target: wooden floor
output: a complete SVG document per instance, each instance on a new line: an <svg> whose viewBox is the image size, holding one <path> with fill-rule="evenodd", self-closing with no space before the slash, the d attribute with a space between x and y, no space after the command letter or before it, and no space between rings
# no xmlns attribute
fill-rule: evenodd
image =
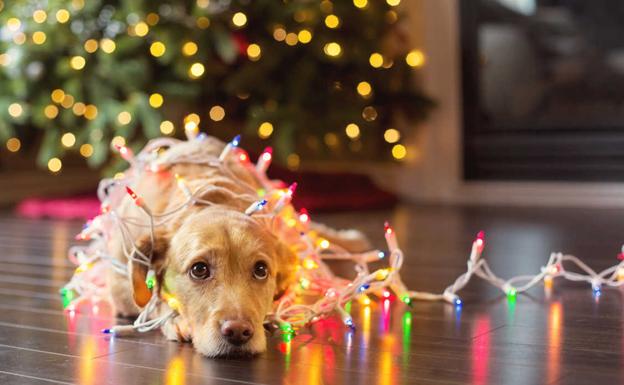
<svg viewBox="0 0 624 385"><path fill-rule="evenodd" d="M208 384L418 384L624 384L623 296L619 290L606 290L597 298L587 285L557 282L549 296L541 285L511 303L485 284L474 282L461 294L466 304L460 310L443 303L416 303L410 309L397 300L365 307L354 304L351 312L358 330L350 332L335 320L326 320L286 343L277 335L270 337L268 352L253 359L216 360L199 357L189 345L166 342L158 332L127 339L104 336L99 331L115 322L103 304L93 308L86 314L71 314L62 310L58 289L73 272L65 253L81 223L25 220L0 215L0 384ZM327 223L340 226L363 226L377 246L383 246L382 222L387 217L392 220L407 255L403 276L412 289L440 291L464 270L470 244L476 232L482 229L487 233L486 257L497 274L504 276L537 272L552 251L565 251L580 256L598 269L617 263L616 255L624 241L624 214L620 211L608 210L400 207L393 211L321 216Z"/></svg>

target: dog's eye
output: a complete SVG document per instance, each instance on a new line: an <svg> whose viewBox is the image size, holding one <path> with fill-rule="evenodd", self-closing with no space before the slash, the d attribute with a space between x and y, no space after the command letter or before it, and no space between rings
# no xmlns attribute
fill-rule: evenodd
<svg viewBox="0 0 624 385"><path fill-rule="evenodd" d="M211 274L211 273L209 265L203 262L198 262L192 265L189 273L192 278L198 280L204 280L210 278Z"/></svg>
<svg viewBox="0 0 624 385"><path fill-rule="evenodd" d="M269 274L268 269L268 268L265 262L257 262L255 265L253 273L254 278L259 280L263 280L267 278Z"/></svg>

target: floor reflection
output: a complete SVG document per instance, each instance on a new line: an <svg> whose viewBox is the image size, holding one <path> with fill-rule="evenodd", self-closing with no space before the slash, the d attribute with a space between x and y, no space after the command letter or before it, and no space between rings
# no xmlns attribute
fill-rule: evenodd
<svg viewBox="0 0 624 385"><path fill-rule="evenodd" d="M184 385L185 383L186 367L184 359L180 356L177 356L170 360L165 373L165 380L166 385Z"/></svg>
<svg viewBox="0 0 624 385"><path fill-rule="evenodd" d="M489 333L491 329L489 315L480 315L476 321L475 330L473 335L477 336L472 341L471 353L472 365L472 383L475 385L487 384L488 380L488 376L490 353L490 335Z"/></svg>
<svg viewBox="0 0 624 385"><path fill-rule="evenodd" d="M560 375L561 356L562 324L562 314L563 310L561 302L553 302L550 306L548 322L548 350L547 375L548 383L552 383L558 379Z"/></svg>

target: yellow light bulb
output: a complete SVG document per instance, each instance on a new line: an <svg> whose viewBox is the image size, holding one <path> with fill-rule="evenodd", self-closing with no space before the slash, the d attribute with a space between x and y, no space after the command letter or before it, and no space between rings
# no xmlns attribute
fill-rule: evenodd
<svg viewBox="0 0 624 385"><path fill-rule="evenodd" d="M367 7L368 3L368 0L353 0L353 4L358 8L363 8Z"/></svg>
<svg viewBox="0 0 624 385"><path fill-rule="evenodd" d="M166 47L165 44L159 41L155 41L157 42L153 42L150 46L150 53L155 57L159 57L163 56L166 51Z"/></svg>
<svg viewBox="0 0 624 385"><path fill-rule="evenodd" d="M97 117L98 113L97 107L93 105L87 105L85 108L85 110L84 117L89 120L93 120Z"/></svg>
<svg viewBox="0 0 624 385"><path fill-rule="evenodd" d="M126 145L126 139L122 136L118 136L120 135L116 136L111 140L111 144L114 146L117 146L122 147Z"/></svg>
<svg viewBox="0 0 624 385"><path fill-rule="evenodd" d="M383 65L384 61L384 60L383 56L379 53L375 53L377 52L370 54L369 61L370 65L375 68L379 68Z"/></svg>
<svg viewBox="0 0 624 385"><path fill-rule="evenodd" d="M60 159L55 157L49 160L47 165L49 170L54 173L58 172L60 171L62 167L62 163Z"/></svg>
<svg viewBox="0 0 624 385"><path fill-rule="evenodd" d="M366 97L370 95L372 91L372 87L371 87L370 83L369 83L365 81L361 81L363 82L359 82L357 86L357 90L358 94L364 97Z"/></svg>
<svg viewBox="0 0 624 385"><path fill-rule="evenodd" d="M392 155L395 159L400 160L404 159L406 157L407 153L406 147L400 144L397 144L393 146L392 151Z"/></svg>
<svg viewBox="0 0 624 385"><path fill-rule="evenodd" d="M49 119L53 119L57 117L59 112L59 110L55 105L49 104L51 105L47 105L44 109L44 115Z"/></svg>
<svg viewBox="0 0 624 385"><path fill-rule="evenodd" d="M322 239L319 243L319 245L321 249L325 249L329 248L330 244L330 242L326 239Z"/></svg>
<svg viewBox="0 0 624 385"><path fill-rule="evenodd" d="M144 22L138 22L134 27L134 31L137 36L142 37L147 35L149 31L149 26Z"/></svg>
<svg viewBox="0 0 624 385"><path fill-rule="evenodd" d="M247 54L250 60L255 61L259 60L261 56L262 50L261 52L261 47L257 44L250 44L247 48Z"/></svg>
<svg viewBox="0 0 624 385"><path fill-rule="evenodd" d="M216 106L211 107L209 111L209 117L214 121L220 121L224 119L225 115L225 110L222 106L218 105L214 105Z"/></svg>
<svg viewBox="0 0 624 385"><path fill-rule="evenodd" d="M56 103L61 103L63 100L65 96L65 94L63 90L59 89L56 89L52 91L51 96L52 101L53 101Z"/></svg>
<svg viewBox="0 0 624 385"><path fill-rule="evenodd" d="M132 115L127 111L122 111L117 115L117 119L118 123L122 125L126 125L130 123L132 119Z"/></svg>
<svg viewBox="0 0 624 385"><path fill-rule="evenodd" d="M162 106L164 102L164 99L162 95L158 93L152 93L149 98L149 102L150 106L154 108L158 108Z"/></svg>
<svg viewBox="0 0 624 385"><path fill-rule="evenodd" d="M279 26L274 29L273 34L274 39L278 41L283 41L286 39L287 33L285 29L283 27Z"/></svg>
<svg viewBox="0 0 624 385"><path fill-rule="evenodd" d="M331 15L326 16L324 21L326 26L329 28L334 29L340 26L340 20L336 15L332 14L329 14Z"/></svg>
<svg viewBox="0 0 624 385"><path fill-rule="evenodd" d="M47 13L43 10L37 10L33 12L33 19L35 22L40 24L45 22L47 18Z"/></svg>
<svg viewBox="0 0 624 385"><path fill-rule="evenodd" d="M346 126L345 131L347 136L351 139L357 139L360 135L360 130L359 126L353 123L351 123Z"/></svg>
<svg viewBox="0 0 624 385"><path fill-rule="evenodd" d="M73 96L68 94L65 94L61 103L61 106L67 109L71 108L73 106L74 102L75 101Z"/></svg>
<svg viewBox="0 0 624 385"><path fill-rule="evenodd" d="M73 146L75 144L76 140L76 138L74 134L70 133L65 133L61 138L61 142L63 146L68 148Z"/></svg>
<svg viewBox="0 0 624 385"><path fill-rule="evenodd" d="M82 156L86 158L88 158L93 155L94 150L92 145L90 144L83 144L82 146L81 144L79 151Z"/></svg>
<svg viewBox="0 0 624 385"><path fill-rule="evenodd" d="M232 22L235 26L240 27L244 26L247 22L247 16L242 12L236 12L232 17Z"/></svg>
<svg viewBox="0 0 624 385"><path fill-rule="evenodd" d="M303 44L305 44L309 43L312 39L312 34L309 30L305 29L302 29L298 34L298 40Z"/></svg>
<svg viewBox="0 0 624 385"><path fill-rule="evenodd" d="M107 38L100 40L100 46L102 50L104 52L109 54L115 51L116 47L116 43L112 40Z"/></svg>
<svg viewBox="0 0 624 385"><path fill-rule="evenodd" d="M86 60L81 56L75 56L70 59L70 67L75 70L80 70L84 68L86 64Z"/></svg>
<svg viewBox="0 0 624 385"><path fill-rule="evenodd" d="M59 9L56 14L56 18L59 23L65 23L69 21L70 17L70 13L65 9Z"/></svg>
<svg viewBox="0 0 624 385"><path fill-rule="evenodd" d="M204 74L205 70L205 68L203 64L199 63L193 63L189 69L188 74L189 72L189 77L196 79L200 77Z"/></svg>
<svg viewBox="0 0 624 385"><path fill-rule="evenodd" d="M9 105L8 109L9 115L15 118L17 118L21 116L23 112L23 107L18 103L13 103Z"/></svg>
<svg viewBox="0 0 624 385"><path fill-rule="evenodd" d="M285 40L286 44L290 46L295 46L298 42L298 35L294 33L291 32L286 35Z"/></svg>
<svg viewBox="0 0 624 385"><path fill-rule="evenodd" d="M38 45L44 44L47 38L46 34L44 32L40 31L37 31L33 33L32 38L33 42Z"/></svg>
<svg viewBox="0 0 624 385"><path fill-rule="evenodd" d="M157 13L152 12L148 14L147 13L146 20L147 24L151 26L152 26L156 25L159 21L160 17Z"/></svg>
<svg viewBox="0 0 624 385"><path fill-rule="evenodd" d="M425 56L423 52L419 50L412 50L407 54L405 58L406 62L409 66L417 68L418 67L422 67L425 63Z"/></svg>
<svg viewBox="0 0 624 385"><path fill-rule="evenodd" d="M386 0L387 4L391 6L398 6L400 4L401 0Z"/></svg>
<svg viewBox="0 0 624 385"><path fill-rule="evenodd" d="M21 146L21 142L18 138L12 137L7 140L6 145L7 149L11 152L16 152L20 150Z"/></svg>
<svg viewBox="0 0 624 385"><path fill-rule="evenodd" d="M85 51L89 53L93 53L97 50L98 46L98 44L97 40L93 39L89 39L84 43L84 47Z"/></svg>
<svg viewBox="0 0 624 385"><path fill-rule="evenodd" d="M160 130L162 134L167 135L169 135L173 133L175 128L173 123L170 121L166 120L160 123Z"/></svg>
<svg viewBox="0 0 624 385"><path fill-rule="evenodd" d="M265 139L269 138L272 134L274 130L273 124L269 122L264 122L262 123L261 123L258 129L258 135L260 138Z"/></svg>
<svg viewBox="0 0 624 385"><path fill-rule="evenodd" d="M329 42L331 43L327 43L324 47L324 50L325 54L331 57L338 57L342 52L342 47L336 42Z"/></svg>
<svg viewBox="0 0 624 385"><path fill-rule="evenodd" d="M182 47L182 52L184 56L191 56L195 55L198 51L198 47L197 44L191 41L187 41Z"/></svg>
<svg viewBox="0 0 624 385"><path fill-rule="evenodd" d="M384 140L389 143L395 143L399 141L400 139L400 132L397 130L393 128L388 128L384 133Z"/></svg>
<svg viewBox="0 0 624 385"><path fill-rule="evenodd" d="M76 103L75 103L72 109L74 114L77 116L81 116L85 113L86 109L86 105L84 103L80 102Z"/></svg>
<svg viewBox="0 0 624 385"><path fill-rule="evenodd" d="M18 31L22 24L20 20L14 17L13 18L9 18L6 22L6 25L9 30L13 32L14 32Z"/></svg>

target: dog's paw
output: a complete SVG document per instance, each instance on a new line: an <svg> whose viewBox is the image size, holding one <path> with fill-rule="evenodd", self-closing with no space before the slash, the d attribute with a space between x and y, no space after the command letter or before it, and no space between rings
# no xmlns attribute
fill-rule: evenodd
<svg viewBox="0 0 624 385"><path fill-rule="evenodd" d="M191 336L190 329L187 322L179 316L169 320L163 325L161 329L163 334L168 340L182 342L187 342L191 340Z"/></svg>

